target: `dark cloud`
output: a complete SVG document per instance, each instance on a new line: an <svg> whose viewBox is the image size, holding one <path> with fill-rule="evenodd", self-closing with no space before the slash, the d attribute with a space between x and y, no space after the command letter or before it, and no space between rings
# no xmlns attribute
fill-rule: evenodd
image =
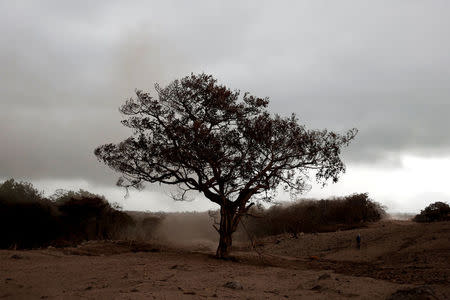
<svg viewBox="0 0 450 300"><path fill-rule="evenodd" d="M370 2L362 1L341 1L322 4L315 1L272 3L257 1L245 3L229 2L153 2L144 5L118 1L77 1L69 4L58 1L5 2L0 3L0 64L3 70L0 85L0 177L55 178L80 178L99 183L114 182L115 175L94 159L93 150L97 145L121 140L129 133L119 124L120 116L116 108L137 88L151 91L155 81L163 84L192 72L212 73L228 86L271 98L271 111L282 114L296 113L309 127L339 130L355 127L361 129L357 139L345 154L346 161L367 164L383 163L395 164L395 158L403 154L434 156L445 154L450 148L447 117L450 113L450 6L447 1Z"/></svg>

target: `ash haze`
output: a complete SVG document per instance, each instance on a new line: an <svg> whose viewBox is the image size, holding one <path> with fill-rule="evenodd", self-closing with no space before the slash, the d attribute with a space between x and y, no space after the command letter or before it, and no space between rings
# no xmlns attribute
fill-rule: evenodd
<svg viewBox="0 0 450 300"><path fill-rule="evenodd" d="M99 145L122 140L130 134L120 123L118 107L138 89L153 91L155 81L163 86L173 80L193 73L205 72L213 75L230 88L270 97L270 108L274 113L285 114L296 113L308 127L341 131L356 126L360 133L343 155L347 168L339 183L322 188L316 186L304 197L326 197L367 191L373 199L382 203L392 212L416 212L434 201L449 201L450 193L446 187L450 162L450 137L448 116L450 111L450 1L309 1L175 1L0 1L0 75L0 180L11 178L29 181L49 194L57 188L84 189L101 194L131 210L205 210L216 206L201 197L189 203L173 202L164 187L149 185L144 192L132 192L129 198L123 199L124 191L114 186L118 175L96 160L92 150ZM288 197L280 194L280 201Z"/></svg>

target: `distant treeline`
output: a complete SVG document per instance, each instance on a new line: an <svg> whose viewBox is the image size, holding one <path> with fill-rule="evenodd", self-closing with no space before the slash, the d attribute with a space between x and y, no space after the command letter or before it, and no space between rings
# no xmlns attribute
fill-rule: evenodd
<svg viewBox="0 0 450 300"><path fill-rule="evenodd" d="M58 190L51 196L47 198L29 183L15 181L11 179L0 184L0 248L32 248L48 246L60 246L73 245L85 240L106 239L127 239L140 240L165 239L169 241L216 240L217 234L212 226L219 211L199 213L163 213L123 212L118 205L112 205L102 196L81 190L77 192L72 191ZM290 232L295 237L300 233L323 232L364 226L366 222L379 221L385 214L384 208L369 198L367 194L354 194L349 196L322 200L300 200L291 204L274 205L267 209L257 206L252 208L249 215L244 218L235 235L237 240L245 241L250 237L262 237Z"/></svg>
<svg viewBox="0 0 450 300"><path fill-rule="evenodd" d="M302 200L290 204L280 205L275 205L267 209L259 207L253 208L248 216L243 221L241 230L253 236L260 237L285 233L289 233L295 236L300 233L328 232L332 231L349 229L363 226L368 222L373 222L379 220L386 215L384 207L370 199L367 193L360 193L347 196L321 200Z"/></svg>
<svg viewBox="0 0 450 300"><path fill-rule="evenodd" d="M11 179L0 184L0 248L31 248L52 245L59 246L74 244L84 240L99 239L111 239L118 238L124 228L134 225L134 220L127 214L111 206L104 197L81 190L77 192L58 190L51 198L46 198L29 183L15 181Z"/></svg>

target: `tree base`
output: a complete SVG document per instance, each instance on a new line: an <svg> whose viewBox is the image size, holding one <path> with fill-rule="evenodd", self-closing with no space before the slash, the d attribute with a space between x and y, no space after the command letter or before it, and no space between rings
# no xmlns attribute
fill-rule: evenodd
<svg viewBox="0 0 450 300"><path fill-rule="evenodd" d="M211 256L216 259L224 261L239 262L239 259L237 257L233 256L221 257L219 257L216 255Z"/></svg>

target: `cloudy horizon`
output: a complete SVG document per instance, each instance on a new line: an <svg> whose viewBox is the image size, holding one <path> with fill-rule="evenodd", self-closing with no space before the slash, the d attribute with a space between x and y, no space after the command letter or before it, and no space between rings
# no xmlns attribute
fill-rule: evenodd
<svg viewBox="0 0 450 300"><path fill-rule="evenodd" d="M262 1L234 2L196 1L190 4L180 1L122 2L118 1L74 2L44 1L0 1L0 32L4 38L0 41L0 62L2 69L0 88L0 181L10 178L29 181L50 195L56 188L84 189L101 194L131 210L204 210L216 207L203 198L187 203L173 202L164 187L150 185L142 192L132 191L130 197L123 199L124 191L115 186L118 175L98 161L93 153L95 147L110 142L119 142L131 133L121 125L118 107L139 88L155 94L153 86L157 82L163 86L175 79L201 72L211 74L226 86L270 99L269 111L284 115L295 113L308 128L327 129L340 132L355 127L359 129L357 137L342 153L348 170L337 184L329 184L323 189L316 185L304 197L329 197L365 192L392 212L416 212L435 201L449 201L450 193L446 188L446 171L450 166L450 136L447 119L450 111L450 1L355 1L300 1L270 2Z"/></svg>

